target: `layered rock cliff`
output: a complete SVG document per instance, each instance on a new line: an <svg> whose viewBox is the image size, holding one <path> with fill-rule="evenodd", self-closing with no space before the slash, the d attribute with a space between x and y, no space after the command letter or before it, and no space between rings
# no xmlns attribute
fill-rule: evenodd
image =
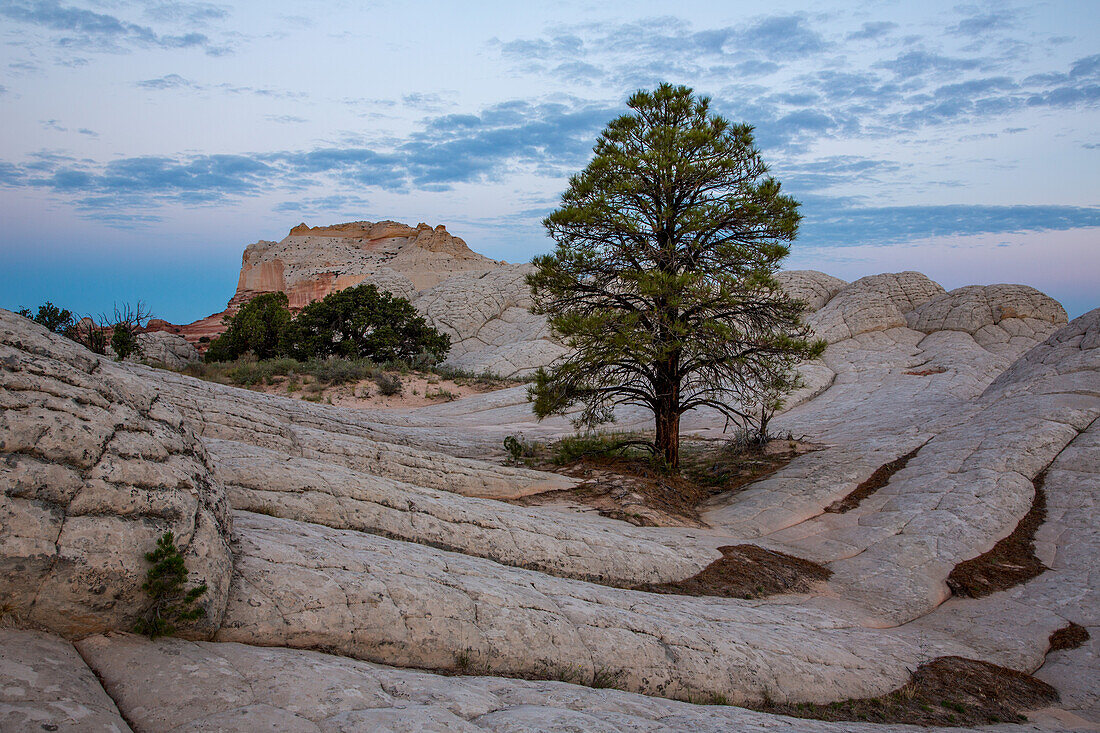
<svg viewBox="0 0 1100 733"><path fill-rule="evenodd" d="M462 239L451 235L442 224L434 228L422 222L415 227L392 221L373 222L361 221L328 226L311 227L303 223L291 229L287 237L278 242L259 241L245 248L236 291L224 311L185 325L176 325L160 321L152 323L150 330L178 333L197 346L224 331L223 318L236 312L243 303L260 294L279 291L287 293L291 310L297 310L334 292L360 284L367 279L398 296L411 298L457 275L488 272L505 264L473 252Z"/></svg>

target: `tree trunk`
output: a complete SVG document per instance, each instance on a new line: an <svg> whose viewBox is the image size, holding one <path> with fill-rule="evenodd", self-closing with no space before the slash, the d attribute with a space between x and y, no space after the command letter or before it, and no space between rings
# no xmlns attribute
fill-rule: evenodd
<svg viewBox="0 0 1100 733"><path fill-rule="evenodd" d="M679 423L678 404L675 409L665 401L661 399L659 409L655 412L656 424L656 448L671 468L679 469Z"/></svg>
<svg viewBox="0 0 1100 733"><path fill-rule="evenodd" d="M656 427L655 447L664 458L668 466L677 471L679 467L680 378L678 367L679 355L675 354L656 367L656 408L654 412Z"/></svg>

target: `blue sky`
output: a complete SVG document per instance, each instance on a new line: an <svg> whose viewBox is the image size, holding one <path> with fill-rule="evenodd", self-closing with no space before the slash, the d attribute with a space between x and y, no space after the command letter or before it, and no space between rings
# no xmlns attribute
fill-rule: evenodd
<svg viewBox="0 0 1100 733"><path fill-rule="evenodd" d="M81 312L109 311L113 302L144 300L158 316L182 323L221 309L234 290L242 248L256 239L279 239L300 220L314 225L361 219L441 223L487 256L521 262L552 247L538 222L553 208L570 174L585 166L595 137L632 91L668 80L711 96L717 112L752 125L772 171L803 204L804 222L789 265L819 269L849 279L882 271L920 269L950 288L972 283L1024 282L1052 294L1075 316L1100 304L1100 2L679 2L298 2L229 3L98 0L0 0L0 295L0 307L36 306L47 298Z"/></svg>

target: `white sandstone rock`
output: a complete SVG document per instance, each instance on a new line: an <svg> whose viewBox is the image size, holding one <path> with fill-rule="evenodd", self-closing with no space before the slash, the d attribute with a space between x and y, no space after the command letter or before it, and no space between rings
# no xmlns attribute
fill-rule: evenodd
<svg viewBox="0 0 1100 733"><path fill-rule="evenodd" d="M219 625L232 569L227 542L230 526L224 489L212 474L204 448L181 419L151 388L124 372L109 370L106 363L79 345L9 312L0 310L0 484L0 595L15 615L69 635L130 627L146 603L141 587L147 567L144 557L164 531L173 530L196 583L205 581L210 588L201 601L208 614L196 628L209 634Z"/></svg>

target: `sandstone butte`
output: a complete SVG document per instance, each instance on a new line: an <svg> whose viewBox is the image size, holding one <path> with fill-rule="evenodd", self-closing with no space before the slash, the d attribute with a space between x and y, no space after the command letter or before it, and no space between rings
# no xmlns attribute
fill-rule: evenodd
<svg viewBox="0 0 1100 733"><path fill-rule="evenodd" d="M370 731L809 731L859 733L928 730L900 724L790 718L808 706L887 695L933 669L1001 669L984 688L968 676L945 676L946 694L971 689L972 699L1012 697L1019 684L1033 690L983 731L1096 730L1100 715L1100 308L1070 321L1057 301L1025 285L974 286L948 291L918 272L884 273L848 283L815 271L781 273L783 286L810 305L809 323L829 345L821 359L800 366L806 384L774 420L775 430L819 445L742 490L718 495L701 508L701 526L635 526L561 501L522 507L516 499L572 489L577 480L508 463L502 444L508 434L546 441L573 431L567 418L534 422L523 385L428 407L398 411L347 409L205 382L172 371L106 360L5 310L0 315L0 731ZM236 301L267 288L285 288L301 302L360 277L405 290L434 322L459 334L457 359L519 372L552 359L558 348L523 308L522 267L487 261L442 230L385 223L295 230L282 243L258 243L247 250ZM206 582L205 618L175 637L151 640L128 632L144 607L142 554L169 528L177 538L194 582ZM792 556L828 569L827 578L750 599L638 590L688 580L725 561L730 546ZM713 413L686 414L684 431L697 438L722 438L725 423ZM983 566L1015 578L985 590L963 591ZM947 725L968 706L934 697L925 705ZM647 415L624 409L618 428L645 428ZM1022 558L1001 559L1006 543L1024 547Z"/></svg>
<svg viewBox="0 0 1100 733"><path fill-rule="evenodd" d="M223 311L186 325L179 325L153 319L148 330L178 333L197 346L203 337L213 338L223 331L222 318L236 312L241 304L262 293L285 292L294 311L333 292L360 284L368 277L386 283L394 294L408 297L428 289L455 275L471 272L482 273L505 264L474 253L462 239L449 234L443 224L433 228L423 222L414 227L392 221L372 222L363 221L328 226L310 227L303 223L293 227L281 242L259 241L245 248L236 292Z"/></svg>

